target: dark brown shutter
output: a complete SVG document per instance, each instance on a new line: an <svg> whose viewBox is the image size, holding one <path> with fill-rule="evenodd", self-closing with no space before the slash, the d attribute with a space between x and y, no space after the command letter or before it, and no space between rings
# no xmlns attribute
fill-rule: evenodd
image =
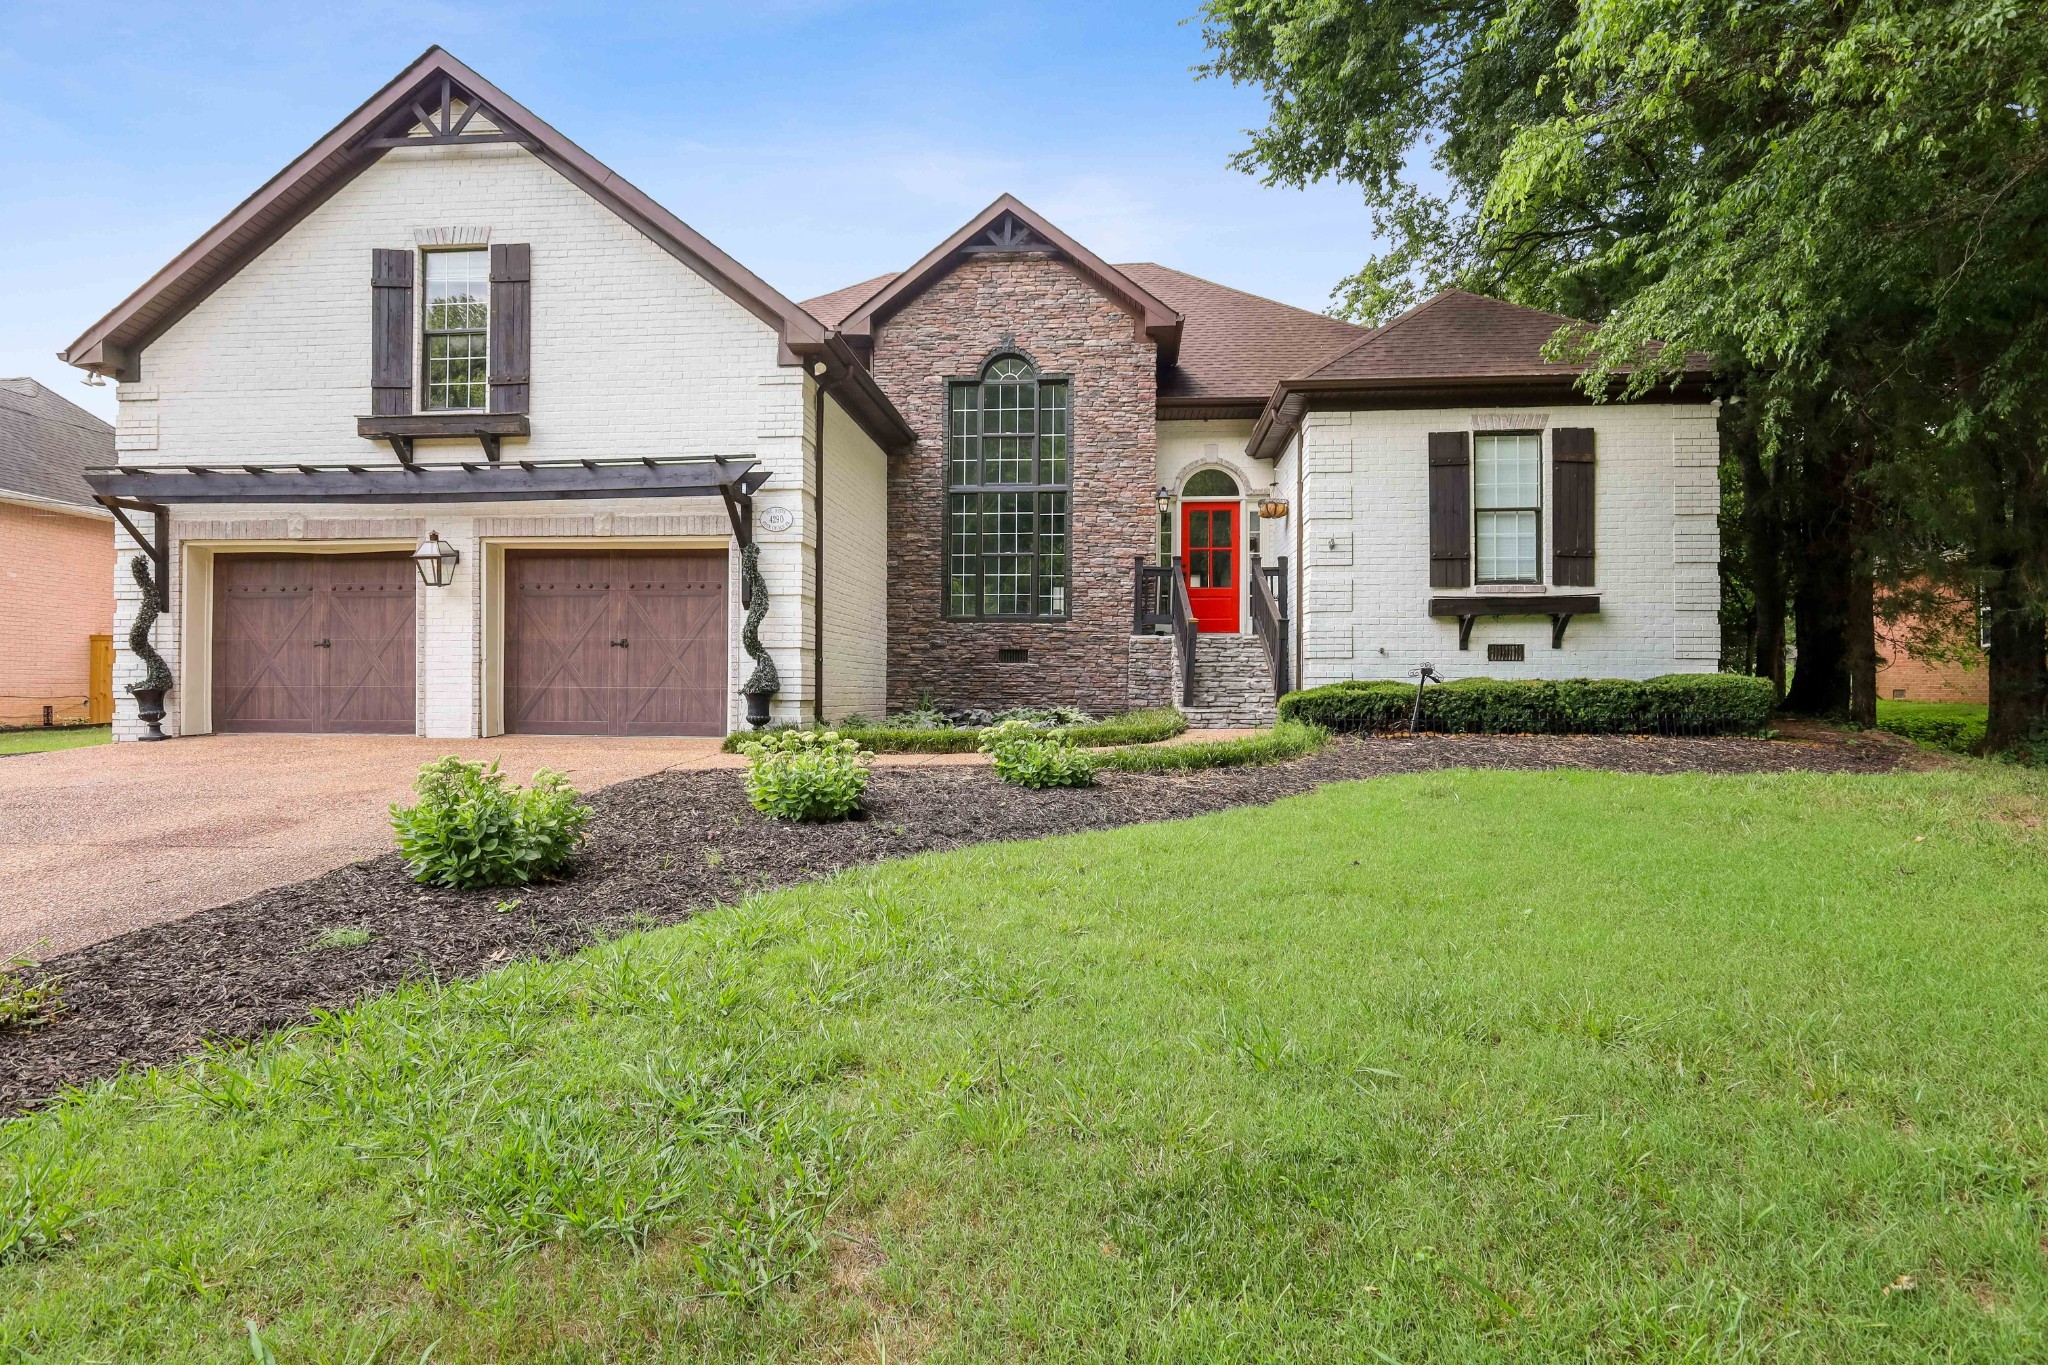
<svg viewBox="0 0 2048 1365"><path fill-rule="evenodd" d="M1464 588L1470 585L1470 520L1469 435L1464 432L1430 432L1428 441L1429 534L1430 538L1430 586L1434 588Z"/></svg>
<svg viewBox="0 0 2048 1365"><path fill-rule="evenodd" d="M1586 587L1594 584L1595 441L1593 429L1559 428L1551 432L1553 459L1553 586Z"/></svg>
<svg viewBox="0 0 2048 1365"><path fill-rule="evenodd" d="M372 415L385 416L411 414L413 406L413 313L414 251L376 248L373 252L372 381Z"/></svg>
<svg viewBox="0 0 2048 1365"><path fill-rule="evenodd" d="M530 245L504 242L490 247L490 312L489 363L490 411L494 413L526 413L529 409L531 319Z"/></svg>

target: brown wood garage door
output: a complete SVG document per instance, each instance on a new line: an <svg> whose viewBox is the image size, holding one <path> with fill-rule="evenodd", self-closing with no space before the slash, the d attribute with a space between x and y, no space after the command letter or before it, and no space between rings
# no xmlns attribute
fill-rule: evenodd
<svg viewBox="0 0 2048 1365"><path fill-rule="evenodd" d="M725 734L727 714L726 555L722 552L510 552L506 562L505 718L507 730L515 733L714 736Z"/></svg>
<svg viewBox="0 0 2048 1365"><path fill-rule="evenodd" d="M213 726L218 731L413 733L415 728L415 572L407 555L220 555L214 565L212 696Z"/></svg>

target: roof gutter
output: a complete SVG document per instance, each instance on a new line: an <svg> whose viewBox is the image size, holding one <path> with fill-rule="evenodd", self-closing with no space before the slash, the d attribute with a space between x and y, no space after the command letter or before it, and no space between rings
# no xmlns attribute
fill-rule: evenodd
<svg viewBox="0 0 2048 1365"><path fill-rule="evenodd" d="M1429 406L1452 402L1544 401L1588 405L1598 401L1580 388L1576 374L1479 375L1371 380L1348 378L1282 380L1276 387L1244 448L1248 457L1276 461L1300 427L1302 416L1312 407L1329 407L1349 399L1364 407ZM1702 402L1708 400L1709 373L1689 369L1677 380L1631 402ZM1617 376L1610 386L1606 400L1620 400L1626 388L1626 377Z"/></svg>

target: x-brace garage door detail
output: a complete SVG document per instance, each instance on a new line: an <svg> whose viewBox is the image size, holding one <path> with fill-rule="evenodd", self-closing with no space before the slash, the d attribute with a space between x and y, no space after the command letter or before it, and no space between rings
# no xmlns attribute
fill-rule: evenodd
<svg viewBox="0 0 2048 1365"><path fill-rule="evenodd" d="M224 732L327 732L412 734L415 729L415 572L407 556L343 554L283 555L217 555L213 569L212 728Z"/></svg>
<svg viewBox="0 0 2048 1365"><path fill-rule="evenodd" d="M727 719L727 556L722 552L535 552L509 552L506 558L505 729L514 733L723 736Z"/></svg>

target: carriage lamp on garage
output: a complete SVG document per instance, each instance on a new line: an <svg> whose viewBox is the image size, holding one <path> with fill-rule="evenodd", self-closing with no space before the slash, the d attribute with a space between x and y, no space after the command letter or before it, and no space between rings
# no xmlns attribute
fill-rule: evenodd
<svg viewBox="0 0 2048 1365"><path fill-rule="evenodd" d="M456 566L460 558L459 549L439 539L438 532L430 532L429 537L423 541L411 557L419 571L422 582L428 586L445 587L451 583Z"/></svg>

